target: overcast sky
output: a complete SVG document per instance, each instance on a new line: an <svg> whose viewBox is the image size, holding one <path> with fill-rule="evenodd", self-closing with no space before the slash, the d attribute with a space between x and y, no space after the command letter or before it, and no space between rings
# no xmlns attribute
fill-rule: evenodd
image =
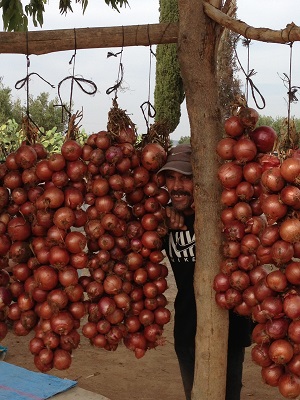
<svg viewBox="0 0 300 400"><path fill-rule="evenodd" d="M95 96L86 95L75 85L73 94L74 112L83 109L84 118L81 124L89 134L106 128L107 114L111 106L113 94L107 95L106 90L115 84L118 74L119 58L107 58L107 51L117 52L121 49L77 50L75 69L75 75L91 80L96 84L98 90ZM115 26L158 23L159 13L159 0L130 0L130 8L122 8L120 13L113 10L105 4L104 0L91 0L83 17L81 7L73 1L74 14L68 12L67 16L60 16L58 9L58 0L50 0L46 7L43 29L68 29L85 27ZM283 74L289 74L290 46L252 41L250 45L250 61L249 70L253 69L256 73L252 80L266 100L266 108L258 111L263 115L287 116L287 90L282 80ZM118 101L120 108L127 110L140 133L146 133L146 125L140 107L149 98L153 102L155 63L155 57L151 55L149 47L124 47L122 58L124 69L124 90L118 92ZM291 22L300 25L298 13L299 0L238 0L238 18L255 27L266 27L274 29L281 29ZM75 51L68 51L36 56L31 54L29 73L37 73L56 87L53 89L36 76L32 77L29 86L30 94L35 96L42 91L49 92L52 99L56 96L58 83L72 74L72 65L68 64ZM26 76L26 55L0 54L1 75L5 86L13 88L13 96L26 100L25 88L14 90L15 83ZM297 41L293 46L292 71L292 86L300 86L300 45ZM189 125L184 105L182 112L182 121L172 136L172 140L189 135ZM71 79L61 85L62 101L69 102ZM247 47L238 46L238 55L244 69L247 70ZM300 102L291 105L291 114L300 117ZM248 105L256 107L249 93ZM245 84L245 76L241 74L241 81ZM258 105L262 104L258 96ZM150 69L152 73L149 81Z"/></svg>

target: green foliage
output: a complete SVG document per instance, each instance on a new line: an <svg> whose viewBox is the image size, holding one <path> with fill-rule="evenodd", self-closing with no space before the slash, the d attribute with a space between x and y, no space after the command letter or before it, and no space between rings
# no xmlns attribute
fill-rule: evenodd
<svg viewBox="0 0 300 400"><path fill-rule="evenodd" d="M4 161L5 160L7 155L12 152L16 150L19 146L24 138L20 136L20 132L18 130L18 125L15 120L13 120L9 119L6 123L1 125L0 128L0 161Z"/></svg>
<svg viewBox="0 0 300 400"><path fill-rule="evenodd" d="M4 29L8 31L23 31L27 30L28 22L28 18L24 13L22 4L20 0L0 0L0 8L2 8L2 17L3 21Z"/></svg>
<svg viewBox="0 0 300 400"><path fill-rule="evenodd" d="M35 98L30 98L29 107L30 115L32 119L38 126L42 127L46 130L50 130L53 126L57 126L59 131L64 131L67 127L67 116L64 112L64 116L62 119L62 112L61 107L56 106L59 102L58 98L49 101L49 93L43 92ZM25 114L25 108L26 107L22 108L22 113Z"/></svg>
<svg viewBox="0 0 300 400"><path fill-rule="evenodd" d="M173 132L179 124L181 113L180 109L184 96L183 84L181 76L177 53L177 44L165 44L163 45L158 45L156 52L156 83L154 95L156 114L155 121L163 123L167 125L170 132ZM177 22L179 18L177 0L160 0L160 22Z"/></svg>
<svg viewBox="0 0 300 400"><path fill-rule="evenodd" d="M36 28L38 25L38 23L41 27L43 24L43 15L45 10L44 8L44 4L45 4L47 0L31 0L29 4L25 6L25 9L26 15L30 15L32 18L33 23Z"/></svg>
<svg viewBox="0 0 300 400"><path fill-rule="evenodd" d="M21 144L26 138L26 136L23 130L18 129L18 125L15 120L8 120L7 123L0 126L0 163L6 160L7 155L17 150ZM40 130L38 140L39 143L43 144L46 149L49 153L56 152L60 152L61 147L65 140L67 136L63 133L58 131L56 127L54 127L46 131L42 128ZM76 140L82 145L86 142L87 138L87 133L83 130L78 133Z"/></svg>
<svg viewBox="0 0 300 400"><path fill-rule="evenodd" d="M2 15L4 30L9 31L24 31L28 30L28 16L30 16L33 22L34 26L38 26L42 27L44 21L43 17L45 12L44 5L48 0L31 0L25 5L24 10L21 0L0 0L0 8L2 8ZM68 12L73 12L72 5L72 0L59 0L59 12L64 15ZM105 0L105 3L114 9L119 12L119 7L130 5L127 0ZM88 0L75 0L75 3L81 3L83 12L84 13L88 5Z"/></svg>
<svg viewBox="0 0 300 400"><path fill-rule="evenodd" d="M277 132L278 136L282 130L282 129L286 124L286 118L284 117L276 116L278 117L274 118L270 116L261 115L258 121L257 126L263 126L261 125L270 126ZM292 118L292 120L295 125L296 130L299 134L300 132L300 119L298 118Z"/></svg>
<svg viewBox="0 0 300 400"><path fill-rule="evenodd" d="M276 132L278 136L278 148L282 150L285 148L290 148L291 145L296 147L300 147L300 118L291 118L289 124L288 128L288 122L286 117L282 117L278 116L274 118L270 116L261 115L256 126L269 126L273 128Z"/></svg>
<svg viewBox="0 0 300 400"><path fill-rule="evenodd" d="M234 104L236 96L241 95L241 82L237 75L238 68L237 65L237 61L235 52L235 48L237 44L237 39L238 35L228 29L224 29L223 33L220 40L217 56L217 68L218 86L219 102L221 109L221 114L222 120L226 119L229 115L232 104ZM234 11L231 17L236 17L236 1L232 1L232 6Z"/></svg>
<svg viewBox="0 0 300 400"><path fill-rule="evenodd" d="M119 10L118 6L122 7L124 4L125 8L127 4L128 6L129 4L127 0L105 0L105 2L106 4L111 6L111 7L119 12Z"/></svg>
<svg viewBox="0 0 300 400"><path fill-rule="evenodd" d="M45 132L44 131L42 135L40 135L40 141L44 146L47 150L49 152L59 152L63 143L65 138L63 134L61 132L57 132L57 128L55 127Z"/></svg>
<svg viewBox="0 0 300 400"><path fill-rule="evenodd" d="M40 127L44 127L45 131L52 129L55 125L59 131L65 131L67 128L67 116L65 112L62 116L62 108L55 106L60 103L57 97L53 100L49 100L49 93L41 92L36 98L30 97L29 100L29 113L30 117L35 124ZM27 106L21 104L21 100L19 99L12 101L10 88L4 86L2 82L2 78L0 78L0 124L5 124L7 120L14 119L18 124L21 130L22 119L27 114Z"/></svg>
<svg viewBox="0 0 300 400"><path fill-rule="evenodd" d="M55 152L59 151L65 139L68 126L67 115L62 119L62 112L61 107L55 107L59 102L57 97L49 102L49 93L43 92L35 98L29 98L30 122L38 128L38 136L37 140L41 142L49 152ZM27 107L21 104L20 98L13 102L11 99L11 89L4 87L1 76L0 79L0 160L3 161L8 154L16 150L25 139L27 139L26 134L23 129L23 119L27 114ZM77 134L76 139L82 144L87 140L87 134L82 128Z"/></svg>
<svg viewBox="0 0 300 400"><path fill-rule="evenodd" d="M190 144L190 136L181 136L178 142L178 144Z"/></svg>
<svg viewBox="0 0 300 400"><path fill-rule="evenodd" d="M8 119L12 117L13 104L11 98L11 91L8 87L4 87L3 83L2 82L2 78L0 78L0 124L4 122Z"/></svg>

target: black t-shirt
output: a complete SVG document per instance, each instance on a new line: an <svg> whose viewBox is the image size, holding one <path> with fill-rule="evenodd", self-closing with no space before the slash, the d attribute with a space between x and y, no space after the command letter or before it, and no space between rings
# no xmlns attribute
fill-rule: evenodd
<svg viewBox="0 0 300 400"><path fill-rule="evenodd" d="M195 337L197 320L196 315L196 306L194 292L194 272L196 257L194 225L195 215L185 216L185 224L188 230L170 230L166 238L164 246L173 271L178 292L177 293L174 306L175 310L174 333L175 345L193 345ZM229 343L239 346L249 346L251 342L252 321L248 318L242 317L230 310L229 319Z"/></svg>
<svg viewBox="0 0 300 400"><path fill-rule="evenodd" d="M174 306L175 310L174 333L175 344L191 344L195 337L196 329L196 307L193 282L195 263L195 245L194 222L194 214L185 218L185 223L188 229L186 231L180 230L170 230L165 243L165 250L172 268L178 292L176 296Z"/></svg>

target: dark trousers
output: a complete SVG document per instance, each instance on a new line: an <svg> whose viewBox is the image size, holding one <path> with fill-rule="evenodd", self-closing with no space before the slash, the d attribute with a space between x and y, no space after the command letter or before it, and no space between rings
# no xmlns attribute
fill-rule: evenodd
<svg viewBox="0 0 300 400"><path fill-rule="evenodd" d="M226 400L240 400L240 395L242 387L242 377L245 348L229 342L228 348L227 369L226 392ZM193 385L194 377L195 355L195 346L180 346L175 344L175 350L179 363L180 370L185 393L186 400L191 400L191 393Z"/></svg>

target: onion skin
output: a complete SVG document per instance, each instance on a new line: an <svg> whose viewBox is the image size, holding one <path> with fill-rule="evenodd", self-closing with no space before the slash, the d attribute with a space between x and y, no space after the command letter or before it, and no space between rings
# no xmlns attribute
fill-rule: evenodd
<svg viewBox="0 0 300 400"><path fill-rule="evenodd" d="M165 163L167 158L167 154L163 148L162 146L157 143L150 143L146 145L145 145L141 152L141 162L144 167L149 171L158 171Z"/></svg>
<svg viewBox="0 0 300 400"><path fill-rule="evenodd" d="M257 153L257 148L253 141L249 139L246 137L240 137L236 143L233 148L233 153L234 157L237 161L239 163L243 165L250 161L254 160L255 157Z"/></svg>
<svg viewBox="0 0 300 400"><path fill-rule="evenodd" d="M267 367L271 365L272 361L269 356L268 352L269 348L269 344L256 344L251 350L251 357L253 362L262 367Z"/></svg>
<svg viewBox="0 0 300 400"><path fill-rule="evenodd" d="M283 309L286 316L292 320L297 320L300 316L300 297L297 293L291 292L286 295L283 302Z"/></svg>
<svg viewBox="0 0 300 400"><path fill-rule="evenodd" d="M287 340L283 339L279 339L274 341L270 344L269 353L269 355L273 362L280 365L282 364L286 364L292 359L293 355L293 348L291 344Z"/></svg>
<svg viewBox="0 0 300 400"><path fill-rule="evenodd" d="M224 188L229 189L234 188L242 181L243 173L242 167L232 161L231 161L224 164L220 167L219 166L218 174L218 178L219 178L221 183Z"/></svg>
<svg viewBox="0 0 300 400"><path fill-rule="evenodd" d="M265 189L269 192L280 192L284 187L286 183L285 179L283 178L281 174L281 169L278 167L274 167L276 168L271 168L266 170L262 173L261 180L261 182Z"/></svg>
<svg viewBox="0 0 300 400"><path fill-rule="evenodd" d="M293 374L286 372L288 373L285 373L279 378L278 385L279 392L285 397L288 398L295 398L299 396L300 392L300 379Z"/></svg>
<svg viewBox="0 0 300 400"><path fill-rule="evenodd" d="M67 139L63 144L61 148L61 152L64 157L67 161L75 161L79 159L81 157L82 153L82 148L79 143L78 144L75 140Z"/></svg>
<svg viewBox="0 0 300 400"><path fill-rule="evenodd" d="M57 349L54 351L53 362L53 367L59 370L65 370L69 368L71 364L72 360L70 352L67 351L62 349Z"/></svg>
<svg viewBox="0 0 300 400"><path fill-rule="evenodd" d="M269 366L265 367L262 368L261 373L262 378L263 382L269 385L270 386L274 387L278 386L279 381L280 377L284 374L284 366L273 363Z"/></svg>
<svg viewBox="0 0 300 400"><path fill-rule="evenodd" d="M245 226L241 221L237 220L232 220L234 221L227 222L224 227L223 231L225 236L228 241L241 241L245 234Z"/></svg>
<svg viewBox="0 0 300 400"><path fill-rule="evenodd" d="M300 241L300 222L298 218L291 218L284 220L280 225L279 232L282 239L290 243L295 243Z"/></svg>
<svg viewBox="0 0 300 400"><path fill-rule="evenodd" d="M248 182L252 184L256 184L260 181L262 174L262 166L257 162L253 161L253 162L246 163L243 167L243 173L244 179Z"/></svg>
<svg viewBox="0 0 300 400"><path fill-rule="evenodd" d="M291 284L296 285L300 285L300 262L298 261L293 261L289 263L288 263L285 269L285 275L287 279Z"/></svg>
<svg viewBox="0 0 300 400"><path fill-rule="evenodd" d="M272 258L276 265L282 265L289 262L292 258L294 255L294 249L292 244L286 241L282 240L278 240L272 245L271 250L271 254Z"/></svg>
<svg viewBox="0 0 300 400"><path fill-rule="evenodd" d="M259 114L258 113L255 109L248 107L241 107L239 111L238 116L241 122L244 126L245 127L250 129L251 130L255 127L257 123L259 118Z"/></svg>
<svg viewBox="0 0 300 400"><path fill-rule="evenodd" d="M297 184L299 183L300 167L300 159L293 157L283 160L283 161L281 165L281 174L286 181L290 183L294 183Z"/></svg>
<svg viewBox="0 0 300 400"><path fill-rule="evenodd" d="M37 154L33 147L25 144L23 144L16 150L15 155L15 160L17 165L23 169L28 169L35 165L35 164L37 160Z"/></svg>
<svg viewBox="0 0 300 400"><path fill-rule="evenodd" d="M286 337L290 323L290 320L284 317L280 317L282 318L269 319L266 324L266 332L269 336L270 338L274 340L279 339L283 339Z"/></svg>
<svg viewBox="0 0 300 400"><path fill-rule="evenodd" d="M232 272L232 274L230 276L230 286L233 288L238 290L242 292L250 285L250 279L247 273L243 271L239 270Z"/></svg>
<svg viewBox="0 0 300 400"><path fill-rule="evenodd" d="M293 320L295 321L291 321L288 327L288 337L296 344L300 344L300 320Z"/></svg>
<svg viewBox="0 0 300 400"><path fill-rule="evenodd" d="M280 240L279 227L278 225L270 225L272 226L267 226L262 232L260 236L260 241L263 246L272 246L279 238Z"/></svg>
<svg viewBox="0 0 300 400"><path fill-rule="evenodd" d="M287 288L288 282L287 278L285 273L280 270L274 270L269 273L266 277L266 281L267 285L270 289L274 290L277 292L282 292Z"/></svg>
<svg viewBox="0 0 300 400"><path fill-rule="evenodd" d="M272 151L277 138L277 134L275 130L272 128L268 126L260 126L255 129L249 133L249 137L253 140L257 147L260 153L267 153Z"/></svg>
<svg viewBox="0 0 300 400"><path fill-rule="evenodd" d="M221 292L225 292L230 286L230 280L229 276L224 273L221 272L216 275L213 282L213 288L217 293Z"/></svg>
<svg viewBox="0 0 300 400"><path fill-rule="evenodd" d="M231 137L238 137L242 135L244 131L245 128L241 120L238 116L230 116L230 117L226 119L224 123L224 127L226 134L230 136Z"/></svg>
<svg viewBox="0 0 300 400"><path fill-rule="evenodd" d="M280 201L280 198L278 194L270 194L263 199L261 204L262 210L266 217L269 225L270 225L276 222L282 218L287 214L288 208L287 206Z"/></svg>
<svg viewBox="0 0 300 400"><path fill-rule="evenodd" d="M218 152L217 153L222 160L232 160L234 157L233 151L233 147L236 143L236 140L232 138L228 137L222 139L218 142L216 150Z"/></svg>
<svg viewBox="0 0 300 400"><path fill-rule="evenodd" d="M297 186L291 185L286 185L280 192L280 198L283 203L294 208L294 209L299 210L300 206L300 190Z"/></svg>

